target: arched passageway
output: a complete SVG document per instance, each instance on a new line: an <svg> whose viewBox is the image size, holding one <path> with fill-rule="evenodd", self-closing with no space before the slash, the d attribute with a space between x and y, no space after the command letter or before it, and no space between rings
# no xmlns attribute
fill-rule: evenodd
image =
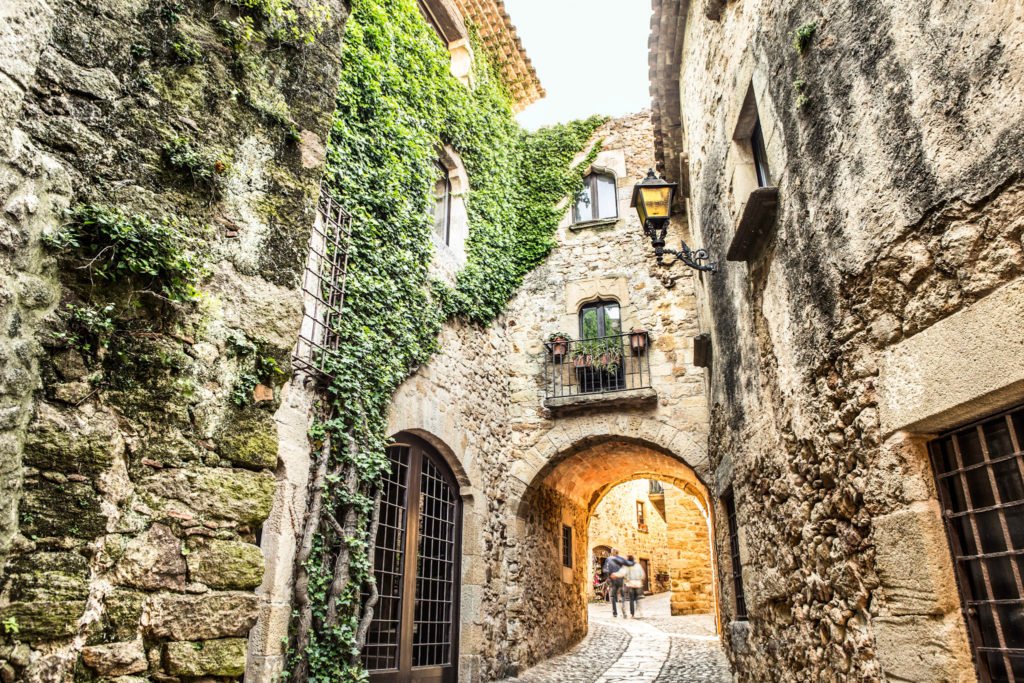
<svg viewBox="0 0 1024 683"><path fill-rule="evenodd" d="M697 550L707 572L701 589L708 593L703 610L709 614L707 637L714 640L717 632L717 605L713 542L713 509L707 487L694 469L681 457L661 445L629 437L610 435L587 438L564 448L546 462L527 485L518 506L518 553L514 556L519 582L543 594L544 618L516 620L513 612L509 629L517 635L518 662L532 664L564 652L585 636L593 609L589 604L593 592L595 547L608 546L610 539L589 537L589 525L596 509L615 487L635 480L653 480L668 483L678 515L687 510L695 514L704 528L693 539L705 545ZM660 601L651 600L650 605L660 604L669 619L669 600L663 595ZM680 576L673 587L683 594L685 581ZM635 519L634 525L645 524L643 519ZM667 646L661 655L668 656Z"/></svg>

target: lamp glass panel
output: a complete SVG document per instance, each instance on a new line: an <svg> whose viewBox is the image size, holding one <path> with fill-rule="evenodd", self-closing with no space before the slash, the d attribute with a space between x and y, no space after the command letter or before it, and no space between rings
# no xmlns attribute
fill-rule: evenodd
<svg viewBox="0 0 1024 683"><path fill-rule="evenodd" d="M668 218L670 214L671 187L640 187L641 200L648 218Z"/></svg>

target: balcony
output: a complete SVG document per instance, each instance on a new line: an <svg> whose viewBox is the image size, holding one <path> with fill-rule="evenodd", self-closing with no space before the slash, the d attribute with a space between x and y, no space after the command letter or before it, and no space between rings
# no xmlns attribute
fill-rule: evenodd
<svg viewBox="0 0 1024 683"><path fill-rule="evenodd" d="M640 331L630 333L578 340L556 339L545 342L545 407L557 413L570 412L591 408L641 406L656 402L657 394L651 386L650 361L649 357L650 339L648 332Z"/></svg>

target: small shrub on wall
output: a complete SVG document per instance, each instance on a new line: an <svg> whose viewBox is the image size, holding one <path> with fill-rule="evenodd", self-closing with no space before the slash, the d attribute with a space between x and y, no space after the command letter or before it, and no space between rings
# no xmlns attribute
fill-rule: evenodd
<svg viewBox="0 0 1024 683"><path fill-rule="evenodd" d="M575 167L571 164L604 119L598 117L529 133L517 126L507 92L482 44L476 44L475 85L470 89L450 75L448 50L421 16L415 0L353 0L341 57L343 71L328 151L326 185L353 217L344 314L337 326L342 350L330 368L335 377L314 436L322 446L314 471L309 520L300 545L290 673L295 680L365 681L357 654L369 620L360 595L371 590L367 542L374 512L373 489L385 465L386 410L398 385L434 353L442 323L454 317L485 325L500 312L529 272L549 254L562 213L555 205L581 188L581 173L596 152ZM469 177L467 263L453 287L431 278L431 211L437 149L449 144L461 155Z"/></svg>

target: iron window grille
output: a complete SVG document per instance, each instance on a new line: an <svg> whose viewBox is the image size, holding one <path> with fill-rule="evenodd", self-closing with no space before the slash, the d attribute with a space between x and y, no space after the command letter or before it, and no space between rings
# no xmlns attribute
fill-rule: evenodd
<svg viewBox="0 0 1024 683"><path fill-rule="evenodd" d="M664 486L660 481L651 479L653 480L649 480L649 494L653 495L664 494Z"/></svg>
<svg viewBox="0 0 1024 683"><path fill-rule="evenodd" d="M740 554L738 526L734 498L731 489L721 497L725 508L728 527L732 580L736 605L735 620L747 620L748 617L742 578L742 568Z"/></svg>
<svg viewBox="0 0 1024 683"><path fill-rule="evenodd" d="M1024 405L1010 411L952 431L931 442L929 448L966 623L980 681L1024 682L1024 451Z"/></svg>
<svg viewBox="0 0 1024 683"><path fill-rule="evenodd" d="M573 540L572 527L563 524L562 529L562 566L568 568L572 568L573 564Z"/></svg>
<svg viewBox="0 0 1024 683"><path fill-rule="evenodd" d="M303 318L293 359L296 368L322 381L330 381L333 377L332 366L337 357L339 342L337 327L343 312L349 247L351 239L351 217L331 195L325 187L321 186L316 218L310 237L306 267L304 272L302 289L304 293Z"/></svg>

